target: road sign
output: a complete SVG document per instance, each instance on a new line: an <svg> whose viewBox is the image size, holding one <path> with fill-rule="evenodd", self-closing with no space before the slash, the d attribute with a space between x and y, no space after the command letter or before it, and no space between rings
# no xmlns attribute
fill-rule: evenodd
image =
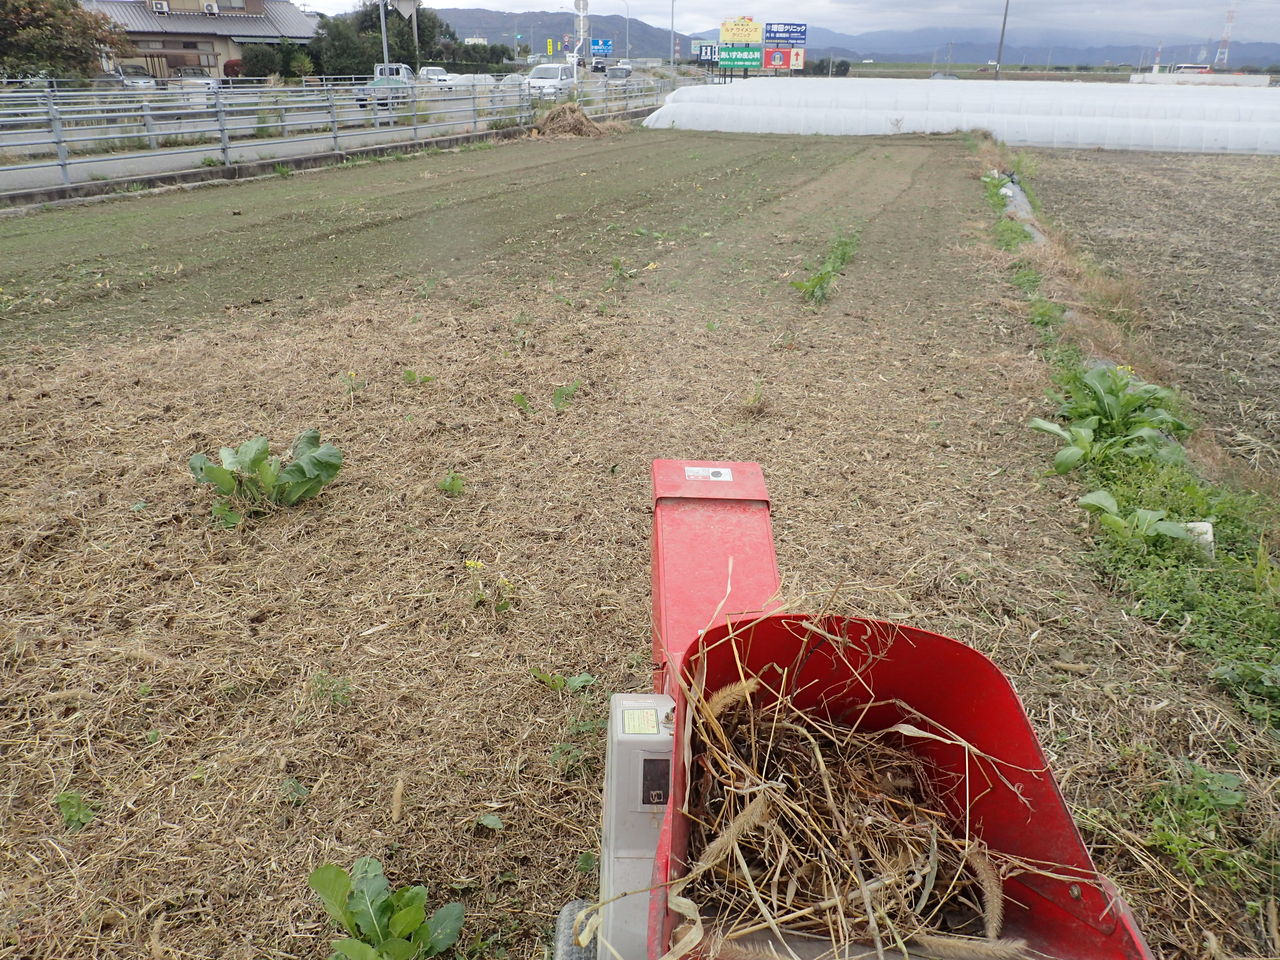
<svg viewBox="0 0 1280 960"><path fill-rule="evenodd" d="M698 48L698 61L704 63L715 63L718 59L718 46L715 44L700 44Z"/></svg>
<svg viewBox="0 0 1280 960"><path fill-rule="evenodd" d="M591 41L591 55L594 57L611 57L613 52L613 39L593 39Z"/></svg>
<svg viewBox="0 0 1280 960"><path fill-rule="evenodd" d="M763 24L755 21L748 17L740 17L733 20L721 22L719 38L720 44L745 43L753 43L758 44L762 42Z"/></svg>
<svg viewBox="0 0 1280 960"><path fill-rule="evenodd" d="M796 46L805 46L807 34L807 24L799 23L766 23L764 29L763 41L767 44L781 43Z"/></svg>
<svg viewBox="0 0 1280 960"><path fill-rule="evenodd" d="M574 7L576 12L580 15L586 15L588 11L588 0L574 0Z"/></svg>
<svg viewBox="0 0 1280 960"><path fill-rule="evenodd" d="M804 69L804 48L764 48L762 67L766 69Z"/></svg>
<svg viewBox="0 0 1280 960"><path fill-rule="evenodd" d="M726 46L722 44L719 50L719 64L722 69L751 68L760 69L762 61L762 48L758 46L744 46L736 47Z"/></svg>

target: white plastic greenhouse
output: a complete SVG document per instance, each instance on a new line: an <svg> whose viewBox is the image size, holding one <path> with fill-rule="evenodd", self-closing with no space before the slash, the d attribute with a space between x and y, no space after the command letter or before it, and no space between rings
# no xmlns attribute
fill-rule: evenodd
<svg viewBox="0 0 1280 960"><path fill-rule="evenodd" d="M785 134L875 135L983 130L1010 145L1210 153L1280 154L1280 89L1022 81L994 82L951 80L786 78L755 78L726 84L678 88L644 123L647 127Z"/></svg>

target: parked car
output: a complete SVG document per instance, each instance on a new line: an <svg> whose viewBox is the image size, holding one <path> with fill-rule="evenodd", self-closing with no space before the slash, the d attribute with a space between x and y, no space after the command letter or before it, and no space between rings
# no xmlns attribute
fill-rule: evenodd
<svg viewBox="0 0 1280 960"><path fill-rule="evenodd" d="M446 71L443 67L421 67L418 72L418 81L433 83L444 86L450 83L454 76Z"/></svg>
<svg viewBox="0 0 1280 960"><path fill-rule="evenodd" d="M373 81L355 90L357 102L362 107L367 101L373 101L379 106L386 106L394 101L406 99L410 96L417 81L417 76L411 68L401 63L382 63L375 65Z"/></svg>
<svg viewBox="0 0 1280 960"><path fill-rule="evenodd" d="M91 80L94 89L155 90L158 86L156 78L140 65L124 64L98 74Z"/></svg>
<svg viewBox="0 0 1280 960"><path fill-rule="evenodd" d="M529 87L533 97L545 100L557 100L566 96L572 91L575 81L575 70L571 64L543 64L533 68L528 77Z"/></svg>
<svg viewBox="0 0 1280 960"><path fill-rule="evenodd" d="M197 66L182 66L174 68L165 84L171 88L203 90L213 90L220 86L219 79L210 75L206 68Z"/></svg>

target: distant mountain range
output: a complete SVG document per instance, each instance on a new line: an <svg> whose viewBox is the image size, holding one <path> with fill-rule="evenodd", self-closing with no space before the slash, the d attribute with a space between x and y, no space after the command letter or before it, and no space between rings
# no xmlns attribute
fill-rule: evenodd
<svg viewBox="0 0 1280 960"><path fill-rule="evenodd" d="M548 38L558 45L565 35L575 36L577 16L568 12L537 12L511 13L480 9L438 8L434 11L455 30L459 38L484 37L488 43L528 44L534 53L545 53ZM667 58L670 54L670 29L653 26L633 18L628 27L627 18L616 15L594 15L590 15L590 28L593 39L613 39L613 57L625 58L628 29L630 36L631 58ZM691 48L688 35L677 33L675 38L680 42L681 56L687 56ZM515 34L521 35L522 39L516 41Z"/></svg>
<svg viewBox="0 0 1280 960"><path fill-rule="evenodd" d="M970 64L988 62L996 57L998 34L981 30L931 28L912 31L876 31L850 36L810 24L807 41L807 55L810 60L830 56L857 61L871 59L879 62L944 63ZM1003 60L1006 65L1060 65L1151 64L1161 41L1137 36L1109 36L1072 31L1011 32L1006 41ZM1231 44L1229 62L1230 68L1280 66L1280 43L1239 43ZM1164 42L1161 63L1213 62L1218 40L1190 41L1183 39L1178 42ZM696 36L714 41L719 32L710 29Z"/></svg>
<svg viewBox="0 0 1280 960"><path fill-rule="evenodd" d="M983 63L995 58L998 38L994 32L976 29L931 28L909 31L878 31L849 35L810 24L806 51L811 60L829 56L857 61L868 59L883 62ZM1047 30L1011 32L1005 43L1004 63L1011 66L1151 64L1160 40L1142 36ZM462 37L483 37L488 43L528 44L533 51L545 53L548 37L556 43L576 31L576 17L570 12L537 12L511 13L480 9L447 8L435 10ZM668 57L670 47L670 30L634 19L629 23L632 58ZM1230 68L1280 66L1280 43L1239 42L1230 47ZM1213 62L1218 40L1165 42L1162 63ZM627 18L618 15L590 16L591 36L614 40L614 57L626 57ZM676 33L682 56L688 57L700 42L716 42L719 32L708 29L692 36Z"/></svg>
<svg viewBox="0 0 1280 960"><path fill-rule="evenodd" d="M904 62L946 62L949 43L952 63L982 63L995 58L999 38L994 32L937 29L910 31L879 31L856 35L841 34L819 27L810 27L808 44L810 57L834 55L851 59ZM1003 61L1008 65L1058 65L1151 64L1160 41L1148 38L1063 32L1043 31L1036 34L1011 33L1006 39ZM1241 43L1231 45L1229 62L1231 67L1280 65L1280 43ZM1217 40L1165 42L1162 54L1162 63L1212 62L1217 48Z"/></svg>

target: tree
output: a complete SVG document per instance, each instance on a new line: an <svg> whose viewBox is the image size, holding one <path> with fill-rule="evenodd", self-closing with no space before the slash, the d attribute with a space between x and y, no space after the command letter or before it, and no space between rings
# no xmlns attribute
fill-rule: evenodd
<svg viewBox="0 0 1280 960"><path fill-rule="evenodd" d="M242 52L242 72L244 77L264 77L280 73L281 67L279 55L275 47L267 44L250 44L244 46Z"/></svg>
<svg viewBox="0 0 1280 960"><path fill-rule="evenodd" d="M447 40L457 44L457 34L433 11L419 6L417 10L418 44L421 59L434 59L433 54L441 53L441 47ZM392 9L387 9L386 16L388 51L392 62L414 63L415 51L411 21ZM349 16L359 36L372 35L377 41L380 59L380 39L381 31L377 3L366 4ZM359 72L370 72L371 64Z"/></svg>
<svg viewBox="0 0 1280 960"><path fill-rule="evenodd" d="M843 59L837 61L834 68L834 75L841 77L847 77L850 71L851 67L850 61Z"/></svg>
<svg viewBox="0 0 1280 960"><path fill-rule="evenodd" d="M280 74L282 78L291 78L295 76L291 68L293 58L302 51L298 44L288 38L282 38L275 47L276 59L278 66L276 72Z"/></svg>
<svg viewBox="0 0 1280 960"><path fill-rule="evenodd" d="M123 29L103 13L89 12L75 0L0 0L0 74L21 75L43 71L62 76L86 74L98 70L103 53L116 57L131 55L135 52Z"/></svg>
<svg viewBox="0 0 1280 960"><path fill-rule="evenodd" d="M346 17L329 17L322 19L309 46L310 55L316 59L321 73L327 76L357 76L369 74L372 70L372 66L381 56L377 37L359 34L353 21Z"/></svg>

